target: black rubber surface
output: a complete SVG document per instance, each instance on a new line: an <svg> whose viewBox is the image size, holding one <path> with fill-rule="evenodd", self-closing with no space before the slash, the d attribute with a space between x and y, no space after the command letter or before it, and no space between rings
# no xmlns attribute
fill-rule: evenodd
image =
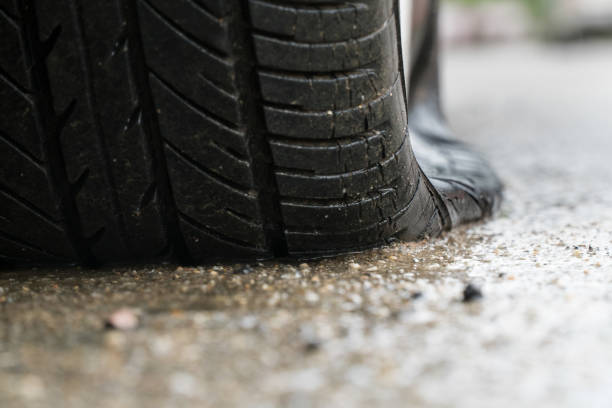
<svg viewBox="0 0 612 408"><path fill-rule="evenodd" d="M94 264L107 262L160 261L200 262L220 258L266 258L275 256L324 254L375 246L399 233L410 239L436 234L448 226L448 211L415 160L407 133L407 113L397 34L396 1L390 0L333 1L211 0L38 0L0 0L0 261L9 264L54 262Z"/></svg>
<svg viewBox="0 0 612 408"><path fill-rule="evenodd" d="M421 31L412 36L418 39L412 54L416 55L410 77L410 98L408 105L409 130L415 154L421 168L433 186L442 202L441 208L444 215L444 223L447 229L463 223L475 221L490 215L498 206L501 201L502 191L502 184L486 160L469 146L455 138L442 111L439 88L439 57L437 32L439 0L432 0L427 15L427 20L422 26L416 28Z"/></svg>

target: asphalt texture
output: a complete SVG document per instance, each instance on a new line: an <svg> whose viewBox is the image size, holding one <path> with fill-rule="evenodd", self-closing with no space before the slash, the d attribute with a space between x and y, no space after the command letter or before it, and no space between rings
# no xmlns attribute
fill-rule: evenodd
<svg viewBox="0 0 612 408"><path fill-rule="evenodd" d="M316 261L238 265L207 265L196 268L162 266L91 271L78 269L6 271L0 275L0 407L230 407L398 406L459 407L609 407L612 402L612 114L612 41L562 45L524 44L493 45L455 49L444 54L444 99L454 130L490 158L506 185L506 199L495 219L458 229L442 237L419 243L401 243L362 253Z"/></svg>

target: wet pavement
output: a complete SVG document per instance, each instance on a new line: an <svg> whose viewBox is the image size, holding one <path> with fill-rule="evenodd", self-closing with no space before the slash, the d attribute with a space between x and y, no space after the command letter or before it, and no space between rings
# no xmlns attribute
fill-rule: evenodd
<svg viewBox="0 0 612 408"><path fill-rule="evenodd" d="M568 45L515 44L456 49L445 56L446 105L453 127L492 159L506 185L506 200L495 220L465 227L428 242L400 243L363 253L305 263L272 263L247 265L209 265L196 268L166 267L124 268L102 271L69 270L8 272L0 275L0 407L252 406L257 407L364 406L494 407L517 406L562 407L569 406L609 407L612 402L612 163L612 42L597 42Z"/></svg>

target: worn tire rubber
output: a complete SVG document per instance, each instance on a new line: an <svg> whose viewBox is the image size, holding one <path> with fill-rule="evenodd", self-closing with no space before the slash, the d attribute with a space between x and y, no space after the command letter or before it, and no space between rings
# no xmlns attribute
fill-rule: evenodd
<svg viewBox="0 0 612 408"><path fill-rule="evenodd" d="M445 206L414 158L407 132L406 101L398 47L396 1L390 0L329 1L217 0L127 0L105 1L67 0L0 0L0 259L6 264L51 263L99 264L113 262L154 261L200 262L223 258L265 258L290 255L317 255L373 247L399 234L408 240L436 234L449 226Z"/></svg>

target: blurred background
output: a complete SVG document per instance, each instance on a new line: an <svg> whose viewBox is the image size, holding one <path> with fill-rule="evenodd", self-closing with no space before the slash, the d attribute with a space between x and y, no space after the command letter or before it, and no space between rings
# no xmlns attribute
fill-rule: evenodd
<svg viewBox="0 0 612 408"><path fill-rule="evenodd" d="M531 37L562 41L582 40L594 37L609 36L612 32L612 1L608 0L445 0L441 19L442 36L445 43L462 43L478 41L505 41Z"/></svg>

